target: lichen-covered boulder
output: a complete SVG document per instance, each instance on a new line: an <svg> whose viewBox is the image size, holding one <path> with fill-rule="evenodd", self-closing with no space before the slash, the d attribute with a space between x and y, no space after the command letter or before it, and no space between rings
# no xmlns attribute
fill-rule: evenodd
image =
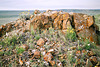
<svg viewBox="0 0 100 67"><path fill-rule="evenodd" d="M35 10L34 13L35 14L39 14L41 12L39 10Z"/></svg>
<svg viewBox="0 0 100 67"><path fill-rule="evenodd" d="M76 33L80 39L80 37L81 37L85 39L87 38L91 41L97 43L98 42L97 35L96 31L99 30L98 26L95 24L94 17L92 16L80 13L70 13L70 14L66 12L60 11L49 11L42 13L34 17L30 25L34 26L33 27L33 29L37 29L38 28L42 30L43 29L47 29L51 27L54 27L52 28L57 29L64 30L64 31L71 27L73 27L75 29Z"/></svg>
<svg viewBox="0 0 100 67"><path fill-rule="evenodd" d="M79 13L73 13L73 20L72 24L74 25L76 32L79 38L81 37L85 39L87 38L91 41L97 43L98 43L98 41L97 37L96 30L98 30L98 26L97 26L93 23L96 23L94 21L94 17L92 16L87 15Z"/></svg>
<svg viewBox="0 0 100 67"><path fill-rule="evenodd" d="M42 46L43 46L45 42L44 39L40 38L37 42L37 45L41 47Z"/></svg>

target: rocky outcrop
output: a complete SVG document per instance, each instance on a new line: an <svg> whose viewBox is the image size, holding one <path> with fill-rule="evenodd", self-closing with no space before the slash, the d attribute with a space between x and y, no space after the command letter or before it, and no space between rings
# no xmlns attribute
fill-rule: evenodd
<svg viewBox="0 0 100 67"><path fill-rule="evenodd" d="M36 28L43 29L48 29L49 27L53 27L54 29L67 30L67 28L73 27L74 28L76 33L79 38L83 38L84 39L88 38L89 40L93 42L98 43L98 40L96 31L98 31L99 30L97 25L95 23L94 18L95 17L84 14L78 13L70 13L59 11L49 11L51 10L47 11L43 13L37 14L33 19L31 23L31 26L33 26L33 29L38 29Z"/></svg>
<svg viewBox="0 0 100 67"><path fill-rule="evenodd" d="M87 38L91 41L97 43L98 43L97 33L98 33L99 28L95 23L94 18L95 17L84 14L78 13L69 13L61 11L55 11L49 10L45 12L41 13L40 12L39 10L35 10L34 13L34 15L30 16L30 19L32 19L32 22L31 20L19 19L11 23L6 24L1 26L0 29L0 37L5 34L7 33L5 32L9 32L13 30L17 30L20 29L24 32L28 31L28 30L32 29L32 26L34 30L38 29L41 30L50 29L48 28L53 27L55 29L59 29L63 31L65 34L66 32L66 30L71 27L74 29L75 29L75 31L78 37L81 38L85 39Z"/></svg>
<svg viewBox="0 0 100 67"><path fill-rule="evenodd" d="M27 32L25 31L29 30L30 22L30 20L19 19L15 21L10 23L6 24L0 26L0 37L1 37L7 33L11 31L17 30L21 29L23 32Z"/></svg>
<svg viewBox="0 0 100 67"><path fill-rule="evenodd" d="M95 17L91 16L79 13L73 13L72 17L73 15L73 20L72 25L73 25L78 36L79 37L81 37L85 39L86 38L87 38L91 41L96 43L97 41L97 37L96 30L98 30L98 28L96 27L99 27L95 25L97 24L93 24L95 23L94 18Z"/></svg>

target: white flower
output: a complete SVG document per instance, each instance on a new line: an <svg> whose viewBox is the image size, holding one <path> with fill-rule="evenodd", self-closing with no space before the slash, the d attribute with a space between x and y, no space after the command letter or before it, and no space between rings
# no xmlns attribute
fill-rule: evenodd
<svg viewBox="0 0 100 67"><path fill-rule="evenodd" d="M77 58L77 56L74 57Z"/></svg>
<svg viewBox="0 0 100 67"><path fill-rule="evenodd" d="M26 66L30 67L29 66L30 62L31 61L26 62Z"/></svg>
<svg viewBox="0 0 100 67"><path fill-rule="evenodd" d="M87 45L90 46L90 44Z"/></svg>
<svg viewBox="0 0 100 67"><path fill-rule="evenodd" d="M6 31L6 36L8 36L8 33Z"/></svg>
<svg viewBox="0 0 100 67"><path fill-rule="evenodd" d="M40 62L40 60L37 61Z"/></svg>
<svg viewBox="0 0 100 67"><path fill-rule="evenodd" d="M68 51L70 50L69 48Z"/></svg>
<svg viewBox="0 0 100 67"><path fill-rule="evenodd" d="M44 62L44 63L46 66L50 64L49 63L45 61Z"/></svg>
<svg viewBox="0 0 100 67"><path fill-rule="evenodd" d="M45 51L41 53L44 55L47 53Z"/></svg>

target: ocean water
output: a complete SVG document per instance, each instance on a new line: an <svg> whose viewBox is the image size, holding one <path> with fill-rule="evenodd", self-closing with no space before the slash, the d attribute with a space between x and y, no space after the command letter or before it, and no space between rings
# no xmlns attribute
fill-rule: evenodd
<svg viewBox="0 0 100 67"><path fill-rule="evenodd" d="M0 25L4 25L3 24L11 22L17 20L19 18L19 14L24 11L5 11L1 10L0 13ZM33 13L33 11L30 11L30 13Z"/></svg>
<svg viewBox="0 0 100 67"><path fill-rule="evenodd" d="M2 10L0 12L0 26L6 23L7 23L17 20L19 17L19 13L24 12L22 11L16 11L18 10L14 11L8 11L10 10L6 11ZM95 15L100 14L100 9L92 10L85 9L87 10L83 9L84 10L78 9L59 9L61 10L56 10L58 11L63 10L61 11L69 12L82 13L90 15ZM32 14L34 11L31 10L30 13ZM26 11L28 10L23 10ZM41 12L43 12L42 10ZM45 11L45 10L44 9L44 11Z"/></svg>

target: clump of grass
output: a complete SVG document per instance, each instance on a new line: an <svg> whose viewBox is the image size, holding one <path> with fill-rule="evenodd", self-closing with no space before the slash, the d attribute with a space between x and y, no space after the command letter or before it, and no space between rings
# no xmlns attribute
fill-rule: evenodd
<svg viewBox="0 0 100 67"><path fill-rule="evenodd" d="M20 47L16 46L17 55L18 54L20 54L24 52L26 50Z"/></svg>
<svg viewBox="0 0 100 67"><path fill-rule="evenodd" d="M40 35L39 34L35 36L35 39L38 40L40 39Z"/></svg>
<svg viewBox="0 0 100 67"><path fill-rule="evenodd" d="M15 36L10 37L12 38L8 37L6 38L2 41L0 41L0 46L1 44L3 48L6 47L8 47L12 45L12 46L16 46L15 45L17 42L17 37Z"/></svg>
<svg viewBox="0 0 100 67"><path fill-rule="evenodd" d="M82 48L88 50L92 49L96 49L97 48L95 43L91 42L90 41L89 39L85 39L84 42L82 39L81 44L82 42L83 46Z"/></svg>
<svg viewBox="0 0 100 67"><path fill-rule="evenodd" d="M31 26L31 33L34 37L35 33L32 25Z"/></svg>
<svg viewBox="0 0 100 67"><path fill-rule="evenodd" d="M78 39L78 50L82 50L82 48L80 46L80 41Z"/></svg>
<svg viewBox="0 0 100 67"><path fill-rule="evenodd" d="M95 17L95 21L96 23L99 27L99 32L100 30L100 14L98 14L93 17Z"/></svg>
<svg viewBox="0 0 100 67"><path fill-rule="evenodd" d="M35 33L34 30L33 32L32 30L31 33L34 37Z"/></svg>
<svg viewBox="0 0 100 67"><path fill-rule="evenodd" d="M65 38L69 40L74 41L77 39L76 34L73 28L67 28L67 32L66 33Z"/></svg>
<svg viewBox="0 0 100 67"><path fill-rule="evenodd" d="M76 62L76 59L74 57L73 52L68 52L68 61L72 64Z"/></svg>
<svg viewBox="0 0 100 67"><path fill-rule="evenodd" d="M0 51L0 56L4 54L4 51Z"/></svg>
<svg viewBox="0 0 100 67"><path fill-rule="evenodd" d="M94 16L95 18L96 23L99 23L100 25L99 21L100 23L100 14Z"/></svg>
<svg viewBox="0 0 100 67"><path fill-rule="evenodd" d="M49 33L52 34L54 33L54 28L50 27L49 29Z"/></svg>
<svg viewBox="0 0 100 67"><path fill-rule="evenodd" d="M22 12L18 15L21 15L19 17L22 19L29 20L30 18L30 10Z"/></svg>
<svg viewBox="0 0 100 67"><path fill-rule="evenodd" d="M3 46L4 46L5 42L4 41L0 41L0 45Z"/></svg>
<svg viewBox="0 0 100 67"><path fill-rule="evenodd" d="M13 52L9 50L9 51L4 52L5 55L10 56L12 53Z"/></svg>

